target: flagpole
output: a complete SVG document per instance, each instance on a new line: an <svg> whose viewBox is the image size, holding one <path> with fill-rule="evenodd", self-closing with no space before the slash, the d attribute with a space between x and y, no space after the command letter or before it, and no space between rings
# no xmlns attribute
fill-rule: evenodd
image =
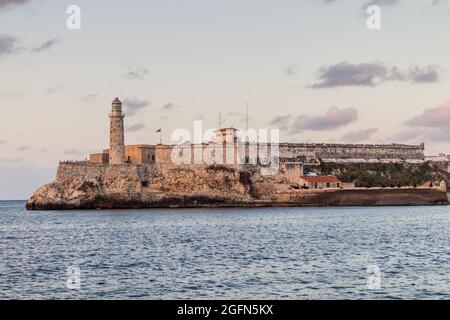
<svg viewBox="0 0 450 320"><path fill-rule="evenodd" d="M246 104L246 127L248 133L249 127L249 112L248 101Z"/></svg>
<svg viewBox="0 0 450 320"><path fill-rule="evenodd" d="M162 129L161 128L157 130L156 129L156 133L160 133L160 143L162 146Z"/></svg>

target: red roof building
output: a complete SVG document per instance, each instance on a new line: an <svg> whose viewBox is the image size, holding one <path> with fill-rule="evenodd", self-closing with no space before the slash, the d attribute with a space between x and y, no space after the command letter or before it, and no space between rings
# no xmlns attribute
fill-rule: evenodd
<svg viewBox="0 0 450 320"><path fill-rule="evenodd" d="M302 187L309 189L316 189L337 188L341 188L342 186L342 182L335 176L303 176L301 177L300 178L300 183Z"/></svg>

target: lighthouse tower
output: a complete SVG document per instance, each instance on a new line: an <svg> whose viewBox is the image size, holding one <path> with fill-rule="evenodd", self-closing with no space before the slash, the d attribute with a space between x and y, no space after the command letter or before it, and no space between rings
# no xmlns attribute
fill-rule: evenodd
<svg viewBox="0 0 450 320"><path fill-rule="evenodd" d="M122 112L122 105L121 101L117 97L112 103L112 110L110 114L110 138L109 161L110 164L125 164L125 153L124 130L124 115Z"/></svg>

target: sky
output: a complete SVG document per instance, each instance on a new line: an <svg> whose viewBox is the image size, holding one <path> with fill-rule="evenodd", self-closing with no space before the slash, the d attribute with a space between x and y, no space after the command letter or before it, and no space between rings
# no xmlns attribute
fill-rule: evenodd
<svg viewBox="0 0 450 320"><path fill-rule="evenodd" d="M427 156L450 152L450 1L444 0L270 0L167 0L97 1L0 0L0 199L27 199L38 186L53 180L59 160L83 160L90 154L108 147L109 122L108 113L116 95L124 102L127 144L160 142L155 130L162 128L164 143L170 143L171 131L180 128L193 129L194 120L202 120L205 128L217 128L220 112L223 126L245 127L245 105L249 107L251 128L279 128L282 141L299 142L400 143L414 144L425 143ZM381 29L371 30L365 24L370 15L365 11L369 5L378 5L381 10ZM80 29L69 29L67 8L72 5L80 7Z"/></svg>

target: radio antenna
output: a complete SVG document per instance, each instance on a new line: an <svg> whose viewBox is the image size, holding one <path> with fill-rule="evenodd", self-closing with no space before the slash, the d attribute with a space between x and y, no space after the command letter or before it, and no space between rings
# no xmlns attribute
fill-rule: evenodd
<svg viewBox="0 0 450 320"><path fill-rule="evenodd" d="M246 126L247 132L248 134L249 126L249 116L248 101L246 104Z"/></svg>

